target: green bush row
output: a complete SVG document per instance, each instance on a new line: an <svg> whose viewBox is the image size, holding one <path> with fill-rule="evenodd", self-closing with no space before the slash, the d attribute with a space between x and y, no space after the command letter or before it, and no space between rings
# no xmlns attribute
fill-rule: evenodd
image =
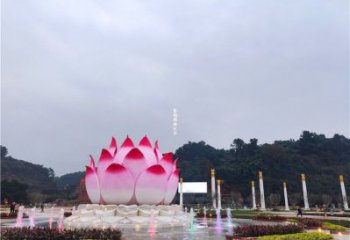
<svg viewBox="0 0 350 240"><path fill-rule="evenodd" d="M305 233L290 234L284 235L275 235L259 237L258 239L261 240L328 240L333 239L332 235L323 233L315 232L309 232Z"/></svg>

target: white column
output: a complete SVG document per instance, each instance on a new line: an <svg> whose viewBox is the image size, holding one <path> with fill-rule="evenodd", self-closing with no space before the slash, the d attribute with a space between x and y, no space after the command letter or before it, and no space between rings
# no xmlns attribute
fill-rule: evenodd
<svg viewBox="0 0 350 240"><path fill-rule="evenodd" d="M347 198L344 182L344 178L343 175L340 175L339 178L340 182L341 190L342 195L343 203L344 210L349 210L349 208Z"/></svg>
<svg viewBox="0 0 350 240"><path fill-rule="evenodd" d="M285 203L285 210L288 211L290 210L288 201L287 188L287 183L285 182L283 182L284 195Z"/></svg>
<svg viewBox="0 0 350 240"><path fill-rule="evenodd" d="M221 185L221 180L217 180L217 190L218 204L218 209L221 210L221 188L220 183Z"/></svg>
<svg viewBox="0 0 350 240"><path fill-rule="evenodd" d="M304 208L305 210L309 210L310 209L309 206L307 191L305 176L305 174L303 173L301 174L302 186L303 194L304 204Z"/></svg>
<svg viewBox="0 0 350 240"><path fill-rule="evenodd" d="M180 205L182 208L183 204L183 178L180 178Z"/></svg>
<svg viewBox="0 0 350 240"><path fill-rule="evenodd" d="M255 210L256 210L256 202L255 187L255 182L253 181L251 181L252 196L252 209Z"/></svg>
<svg viewBox="0 0 350 240"><path fill-rule="evenodd" d="M216 209L216 197L215 182L215 169L211 169L211 193L213 205L213 208Z"/></svg>
<svg viewBox="0 0 350 240"><path fill-rule="evenodd" d="M263 177L263 174L260 170L259 172L259 182L260 198L260 210L266 210L265 202L264 193Z"/></svg>

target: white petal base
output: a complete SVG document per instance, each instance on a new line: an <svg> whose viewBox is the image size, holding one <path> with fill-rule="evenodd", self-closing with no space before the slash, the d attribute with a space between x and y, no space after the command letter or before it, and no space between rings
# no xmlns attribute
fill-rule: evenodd
<svg viewBox="0 0 350 240"><path fill-rule="evenodd" d="M106 216L90 215L88 216L80 211L76 211L75 214L64 219L64 227L68 229L82 229L93 228L97 229L114 228L122 229L139 227L142 229L146 229L150 224L155 223L158 228L165 228L177 226L183 226L184 222L188 223L190 218L189 214L182 211L180 205L146 205L136 206L129 209L122 205L119 206L115 205L115 209L122 207L123 211L119 216L116 209L114 216ZM85 204L78 207L80 210L93 211L100 213L104 211L108 212L106 205L99 205ZM144 214L134 216L135 209L140 210L146 209L154 214L148 216ZM125 216L125 211L127 211L130 210L130 216ZM177 218L181 215L181 221ZM110 204L107 208L111 208Z"/></svg>

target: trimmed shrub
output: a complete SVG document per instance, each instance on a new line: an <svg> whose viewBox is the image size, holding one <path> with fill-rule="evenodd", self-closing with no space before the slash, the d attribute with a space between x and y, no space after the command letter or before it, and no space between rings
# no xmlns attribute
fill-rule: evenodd
<svg viewBox="0 0 350 240"><path fill-rule="evenodd" d="M300 233L304 230L303 226L294 224L291 224L287 225L255 225L239 226L234 228L234 233L239 236L242 237L254 237L268 235L281 234Z"/></svg>
<svg viewBox="0 0 350 240"><path fill-rule="evenodd" d="M339 225L333 224L328 222L324 222L323 224L323 228L328 229L326 230L337 231L345 231L348 229L344 227Z"/></svg>
<svg viewBox="0 0 350 240"><path fill-rule="evenodd" d="M1 230L1 239L4 240L22 239L31 240L67 240L94 239L111 239L120 240L122 235L120 230L107 229L103 230L91 229L61 230L56 229L42 228L37 227L32 229L28 228L9 228Z"/></svg>
<svg viewBox="0 0 350 240"><path fill-rule="evenodd" d="M329 240L333 239L332 235L323 233L315 232L309 232L307 233L300 233L294 234L280 235L266 236L260 237L257 239L262 240Z"/></svg>

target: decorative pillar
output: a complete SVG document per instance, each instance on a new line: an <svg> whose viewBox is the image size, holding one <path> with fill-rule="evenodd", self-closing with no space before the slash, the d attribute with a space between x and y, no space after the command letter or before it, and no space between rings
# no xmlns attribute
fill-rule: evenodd
<svg viewBox="0 0 350 240"><path fill-rule="evenodd" d="M182 208L183 204L183 178L180 178L180 205Z"/></svg>
<svg viewBox="0 0 350 240"><path fill-rule="evenodd" d="M343 175L340 175L339 178L341 189L342 196L343 202L344 211L345 210L349 210L349 209L346 193L344 182L344 178Z"/></svg>
<svg viewBox="0 0 350 240"><path fill-rule="evenodd" d="M255 187L255 182L253 181L251 181L252 196L252 209L255 210L256 210L256 202Z"/></svg>
<svg viewBox="0 0 350 240"><path fill-rule="evenodd" d="M221 210L221 190L220 183L221 185L221 180L217 180L217 190L218 204L218 210Z"/></svg>
<svg viewBox="0 0 350 240"><path fill-rule="evenodd" d="M288 201L287 188L287 183L285 182L283 182L284 195L285 203L285 210L288 211L290 210Z"/></svg>
<svg viewBox="0 0 350 240"><path fill-rule="evenodd" d="M304 204L304 208L305 210L309 210L310 209L309 206L307 191L305 176L305 174L303 173L301 174L302 186L303 194Z"/></svg>
<svg viewBox="0 0 350 240"><path fill-rule="evenodd" d="M211 191L213 206L214 209L216 209L216 197L215 182L215 169L211 169Z"/></svg>
<svg viewBox="0 0 350 240"><path fill-rule="evenodd" d="M265 202L264 193L263 177L263 175L262 171L259 171L259 182L260 198L260 210L266 210Z"/></svg>

